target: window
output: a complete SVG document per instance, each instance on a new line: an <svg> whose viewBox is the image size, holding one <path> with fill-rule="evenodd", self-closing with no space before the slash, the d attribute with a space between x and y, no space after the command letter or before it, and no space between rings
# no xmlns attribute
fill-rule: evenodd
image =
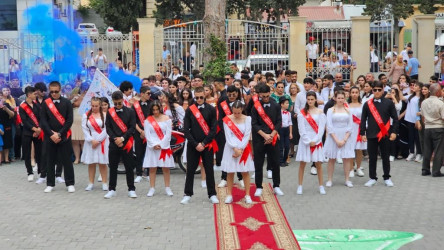
<svg viewBox="0 0 444 250"><path fill-rule="evenodd" d="M0 3L0 30L2 31L6 31L13 30L11 31L17 30L18 25L17 24L17 0L1 0Z"/></svg>

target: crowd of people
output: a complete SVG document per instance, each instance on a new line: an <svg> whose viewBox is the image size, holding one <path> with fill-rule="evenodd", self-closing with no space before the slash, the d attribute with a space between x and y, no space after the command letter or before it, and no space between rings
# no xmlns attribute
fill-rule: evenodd
<svg viewBox="0 0 444 250"><path fill-rule="evenodd" d="M166 195L172 196L170 169L175 167L175 160L170 145L174 133L183 133L186 141L182 160L188 164L182 204L188 204L193 196L194 174L199 165L202 171L202 187L207 188L209 200L218 204L217 188L228 187L228 196L224 202L229 204L233 200L231 194L236 172L240 187L245 187L245 202L250 203L250 171L256 186L255 196L262 196L263 168L266 159L266 178L272 179L274 192L278 195L285 195L280 188L280 167L287 167L293 158L300 164L297 194L302 194L304 170L307 163L312 163L310 173L318 176L320 194L326 194L326 188L333 185L335 162L343 163L345 187L353 187L352 178L365 176L363 160L368 156L369 180L365 185L370 187L377 183L376 164L379 153L382 159L384 184L390 187L394 186L390 174L390 162L403 159L422 163L422 175L442 176L440 169L443 161L441 153L444 148L444 103L441 97L441 86L433 75L429 83L423 84L405 74L400 74L396 82L390 82L387 75L381 74L375 79L372 73L357 77L357 82L345 81L341 72L316 78L308 77L299 82L297 72L292 70L279 70L274 73L251 72L246 70L239 72L232 66L233 72L205 84L199 71L181 72L179 68L169 77L165 77L159 72L141 80L141 88L136 92L131 82L121 81L118 91L111 94L112 106L107 97L92 97L90 110L83 115L77 111L89 87L89 82L78 79L72 89L55 81L48 83L38 82L22 89L19 83L0 81L2 92L0 99L0 138L1 163L6 164L20 158L24 160L29 181L34 181L34 172L38 173L37 184L46 183L45 193L52 192L56 183L65 183L69 192L75 192L74 164L83 163L88 165L89 181L85 191L93 191L97 164L100 172L99 178L107 199L116 196L117 170L120 161L124 164L129 197L136 199L135 184L146 178L151 182L146 196L151 197L156 193L156 169L162 168ZM220 183L215 184L214 167L222 170ZM327 181L323 183L323 162L327 163Z"/></svg>

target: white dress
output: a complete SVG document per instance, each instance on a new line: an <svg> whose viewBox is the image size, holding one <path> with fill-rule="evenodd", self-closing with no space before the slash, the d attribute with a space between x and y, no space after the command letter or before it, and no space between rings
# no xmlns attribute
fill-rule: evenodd
<svg viewBox="0 0 444 250"><path fill-rule="evenodd" d="M160 145L162 149L170 149L170 145L172 128L172 122L170 118L169 120L161 122L157 122L162 131L164 136L165 137L161 140L155 131L153 126L146 119L144 122L144 128L145 134L147 141L147 146L145 155L143 163L143 168L164 167L168 167L173 168L175 165L174 160L172 155L165 157L165 161L159 159L161 155L161 150L153 150L154 146Z"/></svg>
<svg viewBox="0 0 444 250"><path fill-rule="evenodd" d="M352 128L352 132L351 137L350 139L355 141L355 147L353 147L357 150L366 150L367 148L367 142L362 142L364 141L358 142L358 135L360 124L353 122ZM362 103L361 106L353 108L351 106L349 109L351 114L355 116L360 119L361 119L362 111L362 105L363 107Z"/></svg>
<svg viewBox="0 0 444 250"><path fill-rule="evenodd" d="M298 121L298 127L300 136L299 145L297 151L296 157L296 161L303 162L325 162L324 147L316 147L312 154L310 148L310 142L315 142L317 145L322 142L322 138L325 130L326 122L326 117L324 113L317 114L311 115L314 120L318 126L318 133L316 133L312 127L308 122L304 116L299 112L297 119Z"/></svg>
<svg viewBox="0 0 444 250"><path fill-rule="evenodd" d="M85 140L84 144L81 158L81 162L85 164L92 164L96 163L101 164L109 164L108 157L108 151L109 143L108 136L106 130L106 126L103 126L102 119L98 118L95 119L98 125L102 130L100 134L96 132L96 131L93 127L90 122L87 118L87 114L82 115L82 128L84 135ZM104 155L102 152L102 145L98 145L94 150L92 147L92 139L100 142L105 141L104 150Z"/></svg>
<svg viewBox="0 0 444 250"><path fill-rule="evenodd" d="M246 162L240 163L241 156L233 159L234 148L244 148L248 145L251 132L251 117L247 116L244 124L235 124L238 128L244 135L241 141L237 138L230 128L224 123L224 131L226 139L226 143L224 148L222 161L221 166L222 171L229 173L255 171L253 159L251 155L249 155Z"/></svg>
<svg viewBox="0 0 444 250"><path fill-rule="evenodd" d="M341 113L333 112L334 108L330 108L327 113L327 134L324 151L326 157L330 159L343 158L355 158L355 140L349 138L345 144L345 145L340 148L339 149L331 134L334 134L338 140L343 140L347 132L352 133L352 128L353 122L351 113Z"/></svg>

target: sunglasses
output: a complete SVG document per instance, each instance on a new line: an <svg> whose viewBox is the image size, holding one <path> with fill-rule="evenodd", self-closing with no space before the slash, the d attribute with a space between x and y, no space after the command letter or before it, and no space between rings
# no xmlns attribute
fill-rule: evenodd
<svg viewBox="0 0 444 250"><path fill-rule="evenodd" d="M202 100L206 98L203 96L195 96L196 101L197 100L202 99Z"/></svg>
<svg viewBox="0 0 444 250"><path fill-rule="evenodd" d="M123 104L123 102L113 102L114 106L119 106Z"/></svg>
<svg viewBox="0 0 444 250"><path fill-rule="evenodd" d="M59 91L51 91L48 93L53 94L59 94L61 92Z"/></svg>
<svg viewBox="0 0 444 250"><path fill-rule="evenodd" d="M383 90L380 88L375 88L374 87L373 92L380 92Z"/></svg>
<svg viewBox="0 0 444 250"><path fill-rule="evenodd" d="M230 78L225 78L225 82L226 81L230 80Z"/></svg>
<svg viewBox="0 0 444 250"><path fill-rule="evenodd" d="M263 99L268 98L271 96L269 95L264 96L266 95L261 96L261 98L265 98Z"/></svg>
<svg viewBox="0 0 444 250"><path fill-rule="evenodd" d="M151 92L147 92L144 94L148 95L151 95Z"/></svg>

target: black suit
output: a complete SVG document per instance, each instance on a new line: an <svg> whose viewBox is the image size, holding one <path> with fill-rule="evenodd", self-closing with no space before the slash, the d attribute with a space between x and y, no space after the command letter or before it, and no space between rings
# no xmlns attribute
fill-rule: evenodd
<svg viewBox="0 0 444 250"><path fill-rule="evenodd" d="M28 175L33 174L31 163L31 145L34 144L35 154L35 160L38 167L38 173L41 174L41 153L42 141L37 137L33 137L34 132L31 128L38 127L28 115L24 109L20 106L19 111L23 126L22 135L22 146L23 156ZM37 104L33 103L33 106L31 106L25 102L23 103L28 106L32 111L38 122L40 119L40 109Z"/></svg>
<svg viewBox="0 0 444 250"><path fill-rule="evenodd" d="M220 96L217 102L216 108L218 109L218 117L217 124L220 129L220 130L216 135L216 139L219 149L219 150L216 154L216 165L220 167L221 163L223 155L223 151L226 141L224 133L223 120L223 119L226 115L222 108L223 107L219 104L224 101L228 104L229 104L229 100L228 99L226 90L224 90L220 92ZM223 176L223 172L222 175L222 179L224 179ZM226 173L225 175L225 180L226 178Z"/></svg>
<svg viewBox="0 0 444 250"><path fill-rule="evenodd" d="M55 186L55 173L54 169L57 162L63 166L65 173L65 178L66 186L74 185L75 183L74 171L71 159L73 150L72 148L71 137L67 137L69 131L73 122L73 110L71 102L67 99L63 97L60 97L59 102L55 101L54 104L59 113L65 118L65 122L62 126L49 109L45 101L42 102L42 108L40 114L40 124L44 132L45 136L44 150L47 164L47 186ZM54 143L50 137L53 135L53 131L60 134L61 140L58 144Z"/></svg>
<svg viewBox="0 0 444 250"><path fill-rule="evenodd" d="M143 172L143 170L142 166L146 150L146 141L144 144L144 140L140 138L140 133L135 129L134 137L135 143L136 165L136 175L138 176L142 176ZM149 108L151 102L150 101L144 102L139 102L141 109L145 119L148 116ZM132 108L135 114L136 118L136 123L139 127L140 129L144 130L144 121L140 121L139 117L133 105L133 107Z"/></svg>
<svg viewBox="0 0 444 250"><path fill-rule="evenodd" d="M212 142L215 137L217 124L216 113L215 108L208 104L203 103L204 107L199 109L199 110L210 129L209 134L205 136L205 134L192 112L190 108L187 108L184 119L184 132L185 136L188 141L187 148L187 169L185 187L184 192L186 196L193 196L194 174L201 157L206 174L206 180L208 196L209 197L216 195L213 165L213 160L214 156L213 149L209 150L207 146L202 152L197 151L196 148L199 143L206 145ZM194 105L198 106L197 103Z"/></svg>
<svg viewBox="0 0 444 250"><path fill-rule="evenodd" d="M267 164L267 168L271 167L273 180L273 187L279 187L280 183L279 149L279 140L277 140L275 145L269 144L264 145L264 138L258 133L261 129L265 134L271 134L272 130L268 126L262 119L258 113L257 109L253 108L251 113L252 121L252 133L254 157L255 173L255 182L257 188L262 188L263 176L263 166L264 162L265 154L267 155ZM282 118L280 105L273 101L269 102L270 107L264 107L265 112L271 120L274 125L274 130L279 131L282 125ZM260 101L263 107L264 103Z"/></svg>
<svg viewBox="0 0 444 250"><path fill-rule="evenodd" d="M371 113L367 101L363 106L360 127L360 135L366 135L368 143L367 145L369 157L369 178L377 180L376 168L378 149L379 147L383 164L384 180L390 179L390 163L389 159L390 149L390 144L389 137L391 133L397 134L398 130L398 118L395 107L393 102L383 97L380 102L374 101L374 105L380 116L384 124L390 121L391 117L393 120L393 124L390 128L387 135L378 141L377 135L381 131L375 119Z"/></svg>
<svg viewBox="0 0 444 250"><path fill-rule="evenodd" d="M133 110L124 106L122 108L123 111L118 112L116 111L117 116L123 121L127 128L126 133L123 133L119 126L115 122L111 116L108 110L106 117L106 128L110 143L109 144L109 166L110 170L109 185L109 190L116 190L117 180L117 170L120 159L122 157L126 172L126 178L128 187L128 191L135 191L134 180L134 175L133 171L136 164L134 157L134 153L132 148L128 151L123 149L129 140L134 134L136 122L135 114ZM115 144L114 139L120 137L124 137L123 147L119 147Z"/></svg>

